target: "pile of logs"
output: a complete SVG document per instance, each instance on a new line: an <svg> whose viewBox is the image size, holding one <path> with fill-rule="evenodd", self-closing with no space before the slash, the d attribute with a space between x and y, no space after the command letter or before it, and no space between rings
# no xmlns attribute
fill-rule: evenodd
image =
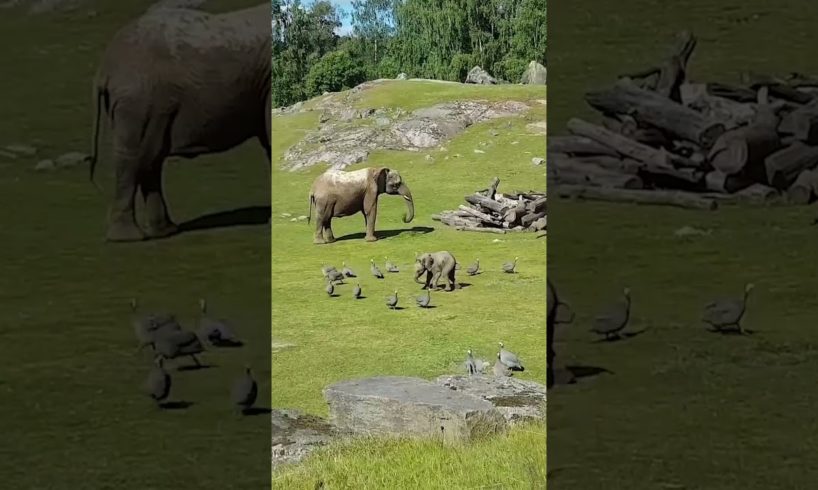
<svg viewBox="0 0 818 490"><path fill-rule="evenodd" d="M745 74L741 84L697 83L687 80L686 65L696 45L695 36L682 31L669 57L657 67L621 77L611 88L585 93L586 102L603 116L600 125L574 118L566 124L570 135L548 137L548 177L560 197L651 204L661 204L700 209L716 209L721 202L744 202L764 204L779 202L806 204L814 201L818 194L818 81L796 73L783 78Z"/></svg>
<svg viewBox="0 0 818 490"><path fill-rule="evenodd" d="M545 232L547 223L546 208L547 199L545 193L532 191L526 192L498 193L499 178L495 178L489 187L465 197L466 205L460 205L457 210L444 211L431 217L435 220L439 221L458 230L504 234L509 231L526 231Z"/></svg>

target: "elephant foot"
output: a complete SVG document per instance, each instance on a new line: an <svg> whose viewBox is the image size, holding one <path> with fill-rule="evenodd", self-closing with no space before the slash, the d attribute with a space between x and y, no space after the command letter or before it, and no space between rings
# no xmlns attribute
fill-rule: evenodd
<svg viewBox="0 0 818 490"><path fill-rule="evenodd" d="M368 242L374 242L378 240L378 239L376 236L372 235L367 235L365 239Z"/></svg>
<svg viewBox="0 0 818 490"><path fill-rule="evenodd" d="M128 242L141 241L146 238L141 229L134 223L122 223L119 222L110 224L106 236L106 240L112 242Z"/></svg>
<svg viewBox="0 0 818 490"><path fill-rule="evenodd" d="M166 222L164 223L149 225L148 226L145 232L148 238L155 239L164 238L175 234L179 232L177 225L171 222Z"/></svg>
<svg viewBox="0 0 818 490"><path fill-rule="evenodd" d="M336 239L333 235L329 235L325 240L325 243L333 243L337 240Z"/></svg>
<svg viewBox="0 0 818 490"><path fill-rule="evenodd" d="M326 242L323 237L315 237L313 241L314 244L325 244Z"/></svg>

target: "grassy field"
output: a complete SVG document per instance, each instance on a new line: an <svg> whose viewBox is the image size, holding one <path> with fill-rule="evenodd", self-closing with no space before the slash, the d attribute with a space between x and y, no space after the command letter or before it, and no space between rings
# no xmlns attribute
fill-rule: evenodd
<svg viewBox="0 0 818 490"><path fill-rule="evenodd" d="M815 207L764 209L725 208L714 213L554 200L549 206L549 273L578 315L575 324L562 330L556 360L567 365L604 367L612 372L557 390L549 398L548 428L549 480L559 488L596 488L604 481L609 489L654 488L722 489L811 488L818 475L810 457L818 444L814 411L818 398L812 382L818 365L818 332L815 328L818 280L814 272ZM742 69L781 75L794 71L818 74L811 38L818 5L790 1L771 9L763 1L675 2L638 1L622 3L592 1L578 8L555 7L549 12L561 27L550 36L549 129L558 135L568 117L590 115L581 98L583 91L610 83L617 74L649 65L662 56L675 31L691 28L700 38L689 69L693 79L734 82ZM699 321L704 304L718 297L740 295L745 280L755 282L745 326L757 332L750 336L721 336L707 333ZM625 285L632 287L634 329L648 331L625 342L593 343L588 324L599 307L615 299ZM683 225L713 230L710 236L682 240L672 234Z"/></svg>
<svg viewBox="0 0 818 490"><path fill-rule="evenodd" d="M87 152L91 128L91 78L104 44L118 27L149 5L149 1L99 2L67 14L31 16L15 10L3 10L0 27L4 43L4 75L0 79L0 146L23 143L40 149L36 156L13 159L0 155L0 220L4 223L0 267L0 350L3 367L0 377L0 431L3 435L0 464L4 488L76 489L83 488L153 489L164 488L260 488L268 484L269 419L265 416L236 419L229 404L229 386L247 361L255 367L263 399L269 397L269 225L219 228L186 233L167 240L136 244L111 244L103 242L109 191L100 194L88 181L88 169L83 166L39 174L32 170L37 161L71 151ZM187 327L195 317L197 298L207 296L213 314L233 319L248 345L240 349L205 353L202 359L213 369L175 373L171 398L194 403L186 410L159 412L140 390L151 364L149 353L137 357L127 300L134 296L148 309L175 311ZM239 208L269 205L268 170L262 150L254 143L227 153L168 166L166 181L173 217L181 223ZM97 180L110 190L111 161L103 158ZM252 5L255 1L211 1L208 8L221 9Z"/></svg>
<svg viewBox="0 0 818 490"><path fill-rule="evenodd" d="M360 106L417 107L446 100L499 99L530 101L534 108L524 117L476 124L439 150L427 152L378 151L357 167L386 166L399 170L415 197L416 217L410 225L402 223L404 201L387 195L380 198L377 229L387 237L371 244L363 241L363 219L359 216L333 220L333 229L339 241L330 245L312 245L313 226L281 214L307 215L309 184L325 167L295 173L278 170L285 150L318 124L318 111L273 117L274 149L272 207L274 340L295 346L273 351L273 406L295 408L326 416L328 410L320 390L338 380L376 375L401 375L428 378L459 371L467 348L473 348L479 357L491 359L500 340L519 354L529 368L519 377L545 382L544 314L545 242L531 234L472 234L454 231L430 219L432 214L461 204L465 195L485 187L495 175L501 178L500 190L541 189L545 186L544 168L531 165L531 157L544 154L543 137L527 133L525 123L545 119L545 106L534 101L546 97L542 87L472 87L408 81L389 81L366 91ZM542 427L483 444L448 452L440 450L424 455L429 443L382 442L382 457L373 461L365 445L327 451L308 464L274 480L274 485L284 489L306 477L325 478L329 488L412 488L420 475L435 475L428 488L460 488L460 477L470 472L485 485L512 484L503 488L529 488L532 482L522 468L534 457L544 469L544 432ZM422 293L410 274L416 252L448 250L466 266L478 258L486 272L474 277L458 276L465 287L452 293L432 293L436 309L424 310L414 307L414 297ZM320 269L323 264L341 266L342 260L358 273L366 299L356 303L350 294L355 281L338 288L339 298L327 298ZM383 266L386 256L402 270L379 282L368 273L370 258ZM389 311L383 302L396 288L405 310ZM519 440L531 448L541 444L542 450L527 453L504 450ZM502 274L501 264L519 256L518 275ZM440 470L459 457L471 461L448 471ZM394 471L395 461L402 461L401 471Z"/></svg>

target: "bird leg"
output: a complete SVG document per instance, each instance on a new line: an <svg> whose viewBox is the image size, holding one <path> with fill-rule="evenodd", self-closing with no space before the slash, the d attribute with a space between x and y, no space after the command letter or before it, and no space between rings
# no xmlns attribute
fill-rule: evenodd
<svg viewBox="0 0 818 490"><path fill-rule="evenodd" d="M191 355L191 357L194 361L197 367L197 368L201 368L202 366L200 362L195 355Z"/></svg>

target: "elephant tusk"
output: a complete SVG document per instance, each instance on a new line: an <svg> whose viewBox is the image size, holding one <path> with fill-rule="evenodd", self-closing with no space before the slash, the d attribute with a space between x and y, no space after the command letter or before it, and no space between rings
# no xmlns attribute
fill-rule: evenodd
<svg viewBox="0 0 818 490"><path fill-rule="evenodd" d="M402 196L405 200L410 202L413 200L407 196Z"/></svg>

